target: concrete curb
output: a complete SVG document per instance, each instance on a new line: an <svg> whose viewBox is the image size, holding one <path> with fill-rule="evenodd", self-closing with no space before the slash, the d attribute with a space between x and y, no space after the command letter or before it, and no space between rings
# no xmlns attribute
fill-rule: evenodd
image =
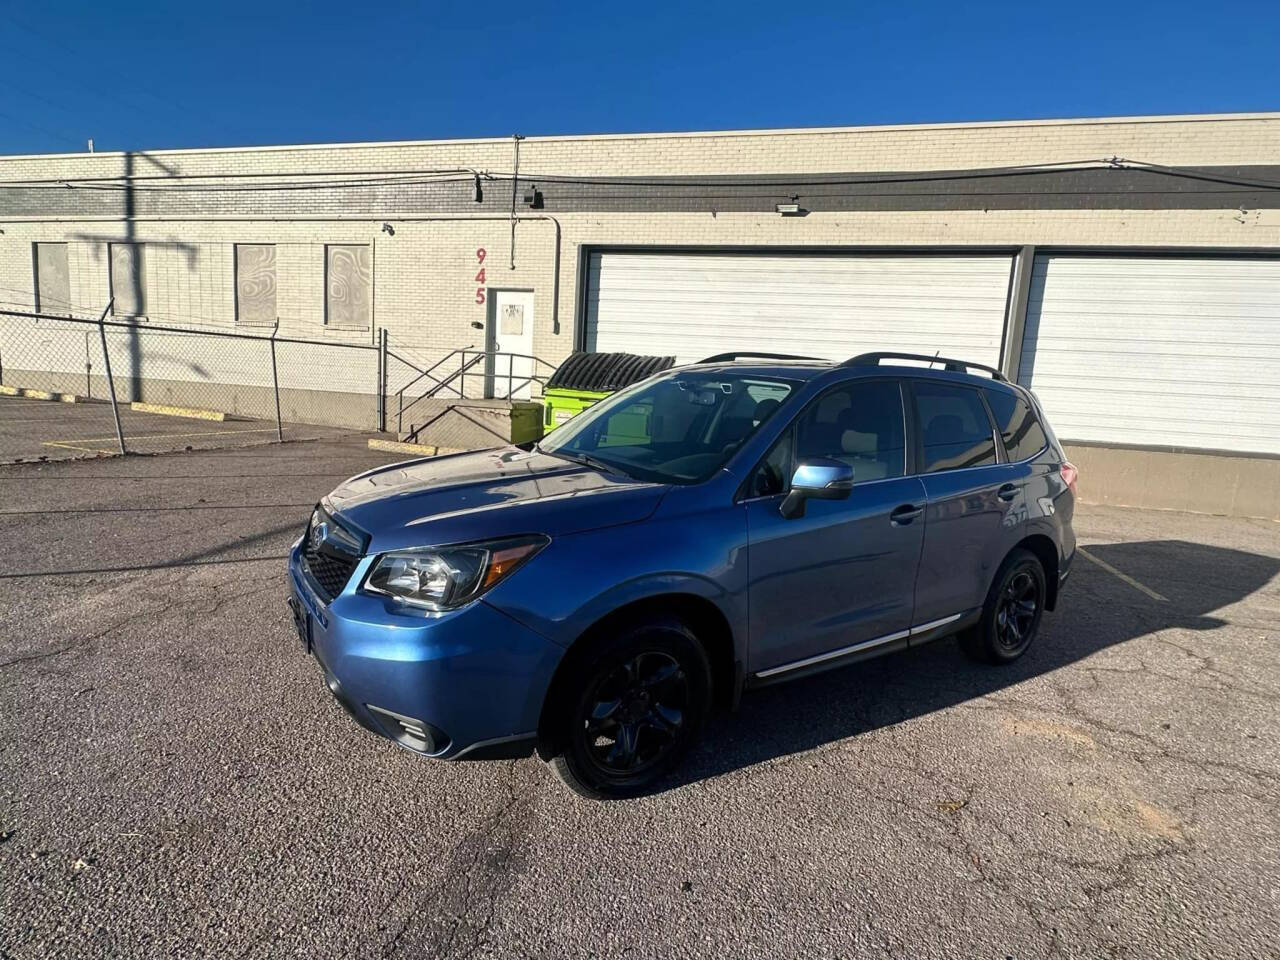
<svg viewBox="0 0 1280 960"><path fill-rule="evenodd" d="M47 391L31 388L21 388L10 386L0 385L0 395L21 397L32 399L72 403L81 402L82 398L77 395Z"/></svg>
<svg viewBox="0 0 1280 960"><path fill-rule="evenodd" d="M456 449L377 439L370 438L367 443L370 449L388 452L406 453L422 456L434 456L462 452Z"/></svg>
<svg viewBox="0 0 1280 960"><path fill-rule="evenodd" d="M221 422L226 420L226 414L222 412L207 410L141 402L131 402L130 409L137 412Z"/></svg>

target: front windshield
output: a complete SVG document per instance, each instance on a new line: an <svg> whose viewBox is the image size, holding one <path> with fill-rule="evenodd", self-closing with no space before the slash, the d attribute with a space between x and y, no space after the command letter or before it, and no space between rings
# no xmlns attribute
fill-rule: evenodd
<svg viewBox="0 0 1280 960"><path fill-rule="evenodd" d="M793 391L794 382L721 371L672 370L608 397L545 437L537 446L542 452L607 468L641 479L678 484L696 483L711 476L757 429L773 415Z"/></svg>

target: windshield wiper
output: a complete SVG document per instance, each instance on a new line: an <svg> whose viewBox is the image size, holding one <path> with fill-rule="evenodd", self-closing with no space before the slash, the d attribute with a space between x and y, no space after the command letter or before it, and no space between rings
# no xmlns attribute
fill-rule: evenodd
<svg viewBox="0 0 1280 960"><path fill-rule="evenodd" d="M534 447L539 453L588 466L606 473L620 474L631 478L631 475L619 466L588 454L578 452L568 453L562 450L546 450L539 447Z"/></svg>

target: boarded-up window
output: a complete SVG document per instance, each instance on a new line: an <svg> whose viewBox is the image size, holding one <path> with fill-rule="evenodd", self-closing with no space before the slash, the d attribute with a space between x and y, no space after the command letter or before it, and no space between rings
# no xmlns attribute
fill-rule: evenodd
<svg viewBox="0 0 1280 960"><path fill-rule="evenodd" d="M268 244L236 244L235 249L236 302L236 317L239 322L250 323L273 324L277 319L276 246Z"/></svg>
<svg viewBox="0 0 1280 960"><path fill-rule="evenodd" d="M114 299L113 314L124 316L144 316L147 311L147 300L145 284L145 266L143 245L134 243L110 243L110 282L111 294Z"/></svg>
<svg viewBox="0 0 1280 960"><path fill-rule="evenodd" d="M369 245L326 245L326 324L336 327L369 327L371 323L371 255Z"/></svg>
<svg viewBox="0 0 1280 960"><path fill-rule="evenodd" d="M68 262L68 248L66 243L35 243L33 255L35 275L36 311L61 315L71 313Z"/></svg>

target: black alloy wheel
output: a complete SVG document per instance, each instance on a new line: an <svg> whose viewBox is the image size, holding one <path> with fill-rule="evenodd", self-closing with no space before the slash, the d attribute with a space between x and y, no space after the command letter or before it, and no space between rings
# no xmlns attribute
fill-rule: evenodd
<svg viewBox="0 0 1280 960"><path fill-rule="evenodd" d="M996 634L998 640L1005 650L1016 651L1022 649L1030 638L1032 627L1036 622L1040 607L1040 593L1039 586L1028 569L1020 569L1008 582L1002 591L996 615Z"/></svg>
<svg viewBox="0 0 1280 960"><path fill-rule="evenodd" d="M586 702L588 708L582 727L587 755L605 776L622 776L639 773L658 762L679 741L684 725L690 694L688 677L676 659L665 652L644 651L623 662L599 680Z"/></svg>
<svg viewBox="0 0 1280 960"><path fill-rule="evenodd" d="M554 725L557 748L551 763L558 776L576 793L598 799L624 798L648 791L679 761L699 735L710 709L712 697L711 671L705 650L687 625L676 619L659 618L641 621L584 640L560 689L566 699L559 721Z"/></svg>
<svg viewBox="0 0 1280 960"><path fill-rule="evenodd" d="M977 660L999 664L1010 663L1022 656L1037 635L1047 596L1045 572L1040 560L1029 551L1020 548L1012 551L999 568L986 599L980 621L961 634L961 643L966 653Z"/></svg>

